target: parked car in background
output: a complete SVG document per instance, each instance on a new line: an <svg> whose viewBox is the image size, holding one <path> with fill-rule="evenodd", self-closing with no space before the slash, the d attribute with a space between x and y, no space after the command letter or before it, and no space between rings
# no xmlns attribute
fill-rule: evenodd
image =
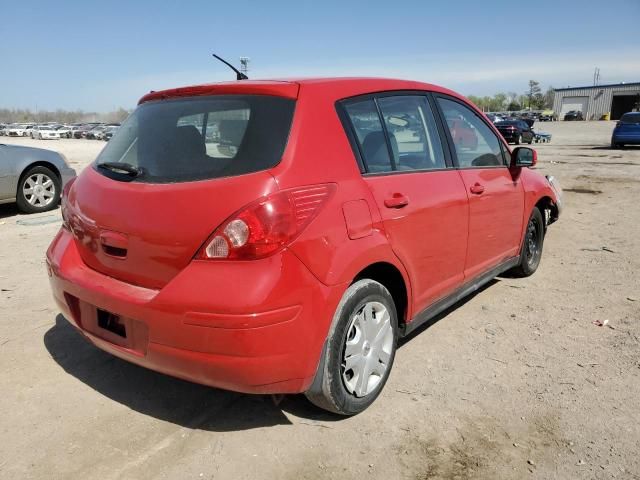
<svg viewBox="0 0 640 480"><path fill-rule="evenodd" d="M545 110L541 112L539 117L539 121L554 121L555 119L555 114L553 110Z"/></svg>
<svg viewBox="0 0 640 480"><path fill-rule="evenodd" d="M61 139L62 138L71 138L71 127L66 125L55 125L54 127L57 132L59 133Z"/></svg>
<svg viewBox="0 0 640 480"><path fill-rule="evenodd" d="M0 136L4 136L6 135L7 125L5 124L0 124Z"/></svg>
<svg viewBox="0 0 640 480"><path fill-rule="evenodd" d="M99 140L104 140L105 138L106 133L111 129L115 127L118 128L116 127L118 126L109 124L110 125L104 125L93 134L93 138Z"/></svg>
<svg viewBox="0 0 640 480"><path fill-rule="evenodd" d="M30 131L31 130L26 128L30 126L31 125L19 124L11 124L7 130L7 136L20 137L28 136Z"/></svg>
<svg viewBox="0 0 640 480"><path fill-rule="evenodd" d="M82 138L86 138L87 133L91 130L96 127L96 124L84 124L77 130L73 133L74 138L78 139Z"/></svg>
<svg viewBox="0 0 640 480"><path fill-rule="evenodd" d="M20 210L26 213L33 213L51 210L58 205L62 189L77 173L69 166L64 156L57 152L37 148L0 144L0 204L16 202Z"/></svg>
<svg viewBox="0 0 640 480"><path fill-rule="evenodd" d="M42 125L40 126L36 126L32 131L33 135L32 136L33 138L41 140L56 139L60 139L62 134L57 130L55 125Z"/></svg>
<svg viewBox="0 0 640 480"><path fill-rule="evenodd" d="M501 116L497 114L491 113L486 113L487 117L489 118L491 122L495 124L496 123L504 120L505 119Z"/></svg>
<svg viewBox="0 0 640 480"><path fill-rule="evenodd" d="M498 130L506 141L518 145L522 143L526 143L530 144L534 141L535 135L531 127L527 121L518 119L519 120L508 120L496 123L495 125Z"/></svg>
<svg viewBox="0 0 640 480"><path fill-rule="evenodd" d="M611 144L612 148L624 147L626 145L640 145L640 112L630 112L624 114L616 124L612 134Z"/></svg>
<svg viewBox="0 0 640 480"><path fill-rule="evenodd" d="M69 138L77 138L79 137L75 137L76 132L77 132L83 128L83 125L71 125L70 128Z"/></svg>
<svg viewBox="0 0 640 480"><path fill-rule="evenodd" d="M63 225L47 250L47 266L54 299L67 320L97 347L138 365L206 385L249 393L305 393L314 404L338 414L353 415L365 410L382 391L395 359L397 341L503 272L523 277L533 274L540 264L546 228L560 216L561 194L555 182L528 168L536 164L536 151L522 146L511 151L487 117L460 95L436 86L412 81L349 78L254 82L249 80L154 92L146 95L98 157L66 190L62 202Z"/></svg>
<svg viewBox="0 0 640 480"><path fill-rule="evenodd" d="M471 125L462 117L453 115L453 116L445 118L449 127L452 136L461 148L475 149L477 146L478 139Z"/></svg>
<svg viewBox="0 0 640 480"><path fill-rule="evenodd" d="M89 139L97 139L96 135L100 135L104 129L106 127L103 125L95 125L94 127L86 131L84 138Z"/></svg>
<svg viewBox="0 0 640 480"><path fill-rule="evenodd" d="M102 138L103 140L108 141L110 140L118 129L120 127L116 126L109 126L105 131Z"/></svg>
<svg viewBox="0 0 640 480"><path fill-rule="evenodd" d="M584 120L583 115L581 111L577 111L573 110L568 112L564 115L564 121L580 121Z"/></svg>

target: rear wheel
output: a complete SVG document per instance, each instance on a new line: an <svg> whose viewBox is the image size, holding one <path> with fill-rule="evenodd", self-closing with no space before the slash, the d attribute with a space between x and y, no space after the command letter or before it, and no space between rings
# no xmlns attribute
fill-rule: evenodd
<svg viewBox="0 0 640 480"><path fill-rule="evenodd" d="M311 387L305 394L310 401L320 408L343 415L354 415L361 412L374 402L386 383L394 361L397 338L397 317L395 305L389 291L381 284L369 279L364 279L356 282L347 289L336 311L314 381Z"/></svg>
<svg viewBox="0 0 640 480"><path fill-rule="evenodd" d="M521 251L519 264L511 270L511 273L519 277L526 277L532 275L537 269L540 263L543 248L544 238L544 224L543 217L539 209L535 207L532 212L525 233Z"/></svg>
<svg viewBox="0 0 640 480"><path fill-rule="evenodd" d="M46 167L40 166L36 166L27 171L21 178L18 186L17 197L17 204L20 210L26 213L34 213L46 211L56 208L59 202L61 190L61 183L59 178L53 171Z"/></svg>

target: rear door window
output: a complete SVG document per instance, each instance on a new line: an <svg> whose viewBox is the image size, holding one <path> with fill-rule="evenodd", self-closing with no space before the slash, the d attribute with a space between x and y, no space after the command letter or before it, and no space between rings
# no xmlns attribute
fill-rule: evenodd
<svg viewBox="0 0 640 480"><path fill-rule="evenodd" d="M279 162L285 148L291 126L295 104L295 100L263 95L220 95L207 97L185 98L145 103L139 106L117 131L97 159L96 164L107 162L126 163L139 168L142 172L134 181L154 183L171 183L233 176L271 168Z"/></svg>
<svg viewBox="0 0 640 480"><path fill-rule="evenodd" d="M362 158L368 172L373 173L391 172L393 169L383 128L375 103L373 99L368 99L359 101L350 102L345 105L345 109L348 115L356 136Z"/></svg>

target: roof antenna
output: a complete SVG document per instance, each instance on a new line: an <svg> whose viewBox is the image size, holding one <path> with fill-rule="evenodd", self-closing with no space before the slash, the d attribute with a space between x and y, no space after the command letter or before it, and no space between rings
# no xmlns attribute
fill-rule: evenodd
<svg viewBox="0 0 640 480"><path fill-rule="evenodd" d="M212 56L220 61L232 69L236 74L237 80L247 80L248 76L240 71L231 64L214 53Z"/></svg>

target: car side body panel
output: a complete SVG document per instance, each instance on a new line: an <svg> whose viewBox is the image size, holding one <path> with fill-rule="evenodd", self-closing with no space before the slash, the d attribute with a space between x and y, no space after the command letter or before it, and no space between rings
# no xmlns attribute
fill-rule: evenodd
<svg viewBox="0 0 640 480"><path fill-rule="evenodd" d="M0 144L0 199L15 200L19 180L21 176L31 165L38 164L48 164L54 167L54 168L60 176L63 187L69 180L75 176L75 171L69 167L63 157L58 153L53 151L37 148L12 145Z"/></svg>

